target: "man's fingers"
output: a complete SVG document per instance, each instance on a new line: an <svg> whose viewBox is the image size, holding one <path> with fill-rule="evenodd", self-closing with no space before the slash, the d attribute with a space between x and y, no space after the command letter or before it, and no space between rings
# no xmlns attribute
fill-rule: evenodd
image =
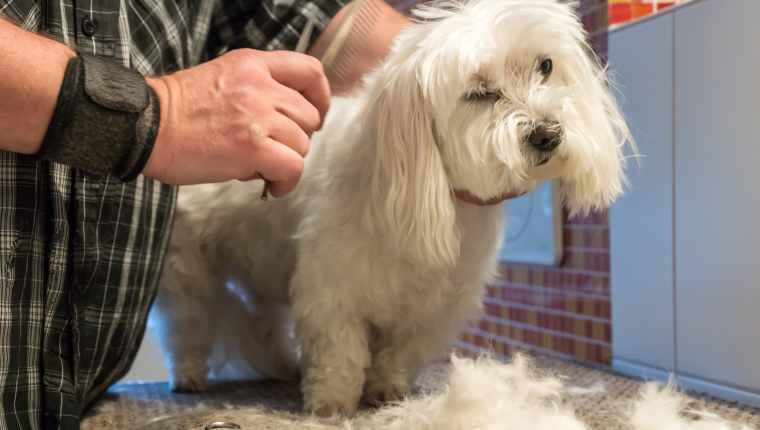
<svg viewBox="0 0 760 430"><path fill-rule="evenodd" d="M310 103L302 94L294 90L283 85L278 93L278 100L274 100L276 110L294 121L308 136L320 128L322 118L320 113L315 106Z"/></svg>
<svg viewBox="0 0 760 430"><path fill-rule="evenodd" d="M297 184L303 171L304 161L303 157L289 147L271 138L267 138L255 155L256 169L260 176L270 183L269 191L273 196L278 197L283 195L293 190Z"/></svg>
<svg viewBox="0 0 760 430"><path fill-rule="evenodd" d="M330 90L328 82L321 64L317 59L309 55L291 52L276 51L268 53L267 62L271 75L276 81L301 93L319 112L322 120L326 114L330 104Z"/></svg>
<svg viewBox="0 0 760 430"><path fill-rule="evenodd" d="M275 141L285 145L292 149L304 158L308 152L310 141L309 137L303 129L293 120L287 116L283 115L278 117L273 122L270 129L270 137Z"/></svg>

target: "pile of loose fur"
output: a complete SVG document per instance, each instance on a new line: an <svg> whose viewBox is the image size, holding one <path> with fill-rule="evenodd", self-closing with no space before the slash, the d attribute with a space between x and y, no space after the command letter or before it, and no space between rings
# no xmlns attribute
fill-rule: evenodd
<svg viewBox="0 0 760 430"><path fill-rule="evenodd" d="M582 391L565 387L558 379L540 376L532 370L529 360L518 355L509 365L488 358L470 359L453 357L448 383L439 390L408 399L375 412L360 416L350 422L344 423L344 427L353 430L524 430L583 430L591 428L578 418L567 398L574 395L584 395ZM653 383L644 385L637 399L626 405L620 405L617 416L605 417L605 421L616 422L615 428L635 430L736 430L749 428L735 425L709 413L689 410L691 416L700 415L700 420L688 419L681 414L686 411L686 400L669 386L660 387Z"/></svg>

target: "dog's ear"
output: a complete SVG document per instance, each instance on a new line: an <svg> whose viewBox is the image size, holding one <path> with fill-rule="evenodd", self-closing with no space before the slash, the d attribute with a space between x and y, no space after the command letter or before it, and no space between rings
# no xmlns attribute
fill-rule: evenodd
<svg viewBox="0 0 760 430"><path fill-rule="evenodd" d="M398 247L397 251L416 262L438 266L453 264L459 253L459 237L454 204L448 179L435 137L432 106L424 99L414 66L414 60L386 64L383 72L384 82L375 82L374 103L370 117L376 151L370 186L370 212L367 219L372 220L373 228L381 228L380 233L389 237Z"/></svg>
<svg viewBox="0 0 760 430"><path fill-rule="evenodd" d="M588 46L580 44L586 50L570 57L573 64L567 68L567 75L576 94L572 103L565 109L567 134L575 138L567 142L577 146L577 150L569 152L570 156L567 164L578 167L569 172L563 179L563 199L572 215L587 213L591 210L605 209L621 195L627 184L625 172L627 149L636 157L638 152L630 131L612 92L613 87L607 76L607 71Z"/></svg>

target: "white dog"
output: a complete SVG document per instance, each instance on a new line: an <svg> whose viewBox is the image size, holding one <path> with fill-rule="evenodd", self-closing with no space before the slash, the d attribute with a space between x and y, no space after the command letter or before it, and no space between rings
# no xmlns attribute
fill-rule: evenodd
<svg viewBox="0 0 760 430"><path fill-rule="evenodd" d="M184 390L203 390L215 351L224 350L261 374L272 377L301 376L306 409L321 415L354 414L361 399L378 403L404 396L419 367L446 352L466 322L478 315L483 288L495 271L504 221L500 201L508 195L532 190L548 165L561 178L564 201L573 214L607 206L624 190L624 148L631 134L609 92L604 70L591 52L573 6L553 0L473 0L467 3L445 1L416 10L417 21L399 35L386 62L368 77L355 98L335 100L324 130L315 136L300 185L288 197L262 203L260 184L234 182L183 188L157 306L162 340L169 359L173 388ZM293 321L300 354L294 354L288 338L289 321Z"/></svg>

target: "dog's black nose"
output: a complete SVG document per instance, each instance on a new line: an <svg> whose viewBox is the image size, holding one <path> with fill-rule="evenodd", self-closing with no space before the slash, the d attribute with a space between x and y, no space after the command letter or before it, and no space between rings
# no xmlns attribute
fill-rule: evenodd
<svg viewBox="0 0 760 430"><path fill-rule="evenodd" d="M537 150L544 152L549 152L556 148L561 142L561 130L558 123L553 122L551 123L542 123L537 125L529 134L527 140L530 145Z"/></svg>

